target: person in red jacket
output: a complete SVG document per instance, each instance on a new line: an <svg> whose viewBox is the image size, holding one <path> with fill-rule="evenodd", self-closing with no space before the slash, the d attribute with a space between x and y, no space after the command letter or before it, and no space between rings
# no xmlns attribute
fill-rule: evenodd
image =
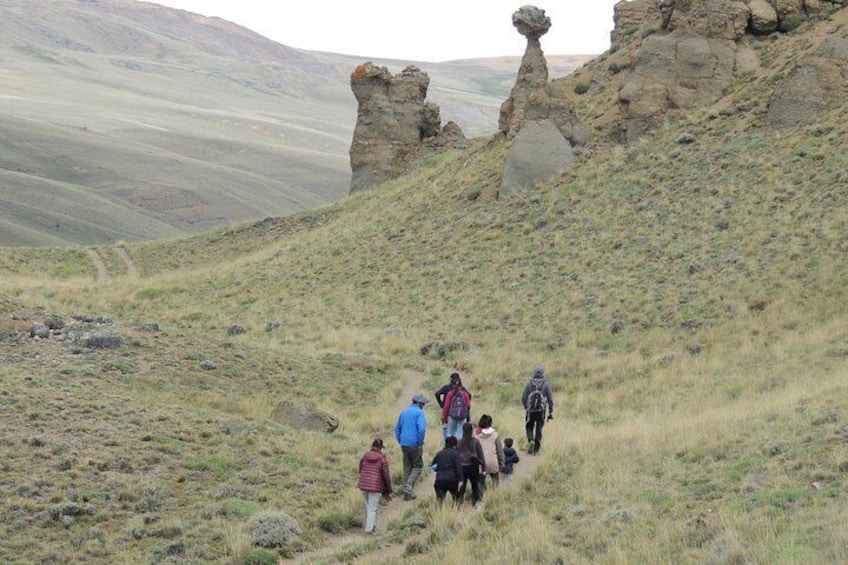
<svg viewBox="0 0 848 565"><path fill-rule="evenodd" d="M442 422L445 427L445 437L453 436L460 440L463 433L462 428L463 424L470 421L471 403L471 395L463 386L461 380L457 379L454 382L454 386L445 396L444 404L442 408L441 416Z"/></svg>
<svg viewBox="0 0 848 565"><path fill-rule="evenodd" d="M378 505L381 496L391 501L392 493L392 486L388 460L383 451L383 440L378 437L373 440L371 447L361 458L359 464L359 478L358 487L363 493L366 506L366 515L365 532L372 535L375 530Z"/></svg>

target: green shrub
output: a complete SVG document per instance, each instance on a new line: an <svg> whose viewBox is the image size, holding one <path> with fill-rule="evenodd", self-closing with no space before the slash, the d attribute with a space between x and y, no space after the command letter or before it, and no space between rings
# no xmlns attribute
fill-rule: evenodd
<svg viewBox="0 0 848 565"><path fill-rule="evenodd" d="M656 32L656 29L652 27L648 27L648 28L643 29L640 34L642 39L644 39Z"/></svg>
<svg viewBox="0 0 848 565"><path fill-rule="evenodd" d="M590 89L590 85L588 83L584 82L578 82L575 86L575 92L579 95L585 94Z"/></svg>
<svg viewBox="0 0 848 565"><path fill-rule="evenodd" d="M247 525L247 531L253 545L268 548L284 547L290 541L301 533L300 528L293 518L281 511L266 510L255 514L249 521Z"/></svg>
<svg viewBox="0 0 848 565"><path fill-rule="evenodd" d="M240 560L241 565L276 565L279 561L278 555L274 552L267 549L256 548L247 552Z"/></svg>
<svg viewBox="0 0 848 565"><path fill-rule="evenodd" d="M798 28L805 20L804 15L800 13L796 13L789 16L782 21L780 25L780 30L785 32L789 32L794 30Z"/></svg>
<svg viewBox="0 0 848 565"><path fill-rule="evenodd" d="M614 75L626 69L629 65L625 63L620 64L615 62L613 62L608 65L608 69L610 73Z"/></svg>
<svg viewBox="0 0 848 565"><path fill-rule="evenodd" d="M341 512L333 512L320 516L317 523L320 529L326 532L337 534L343 533L356 524L352 523L350 516Z"/></svg>

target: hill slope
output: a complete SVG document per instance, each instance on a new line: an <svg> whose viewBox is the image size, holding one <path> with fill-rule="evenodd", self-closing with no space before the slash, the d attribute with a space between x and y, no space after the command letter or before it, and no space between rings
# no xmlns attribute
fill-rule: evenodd
<svg viewBox="0 0 848 565"><path fill-rule="evenodd" d="M844 182L848 112L834 107L803 128L775 129L762 124L772 76L787 72L787 61L775 59L744 84L735 84L716 105L655 131L630 147L594 142L569 171L533 190L502 201L494 197L509 142L478 140L466 151L441 154L407 177L315 211L220 229L182 239L125 245L139 272L123 276L110 247L97 248L114 276L98 281L92 261L78 249L1 250L4 301L3 398L2 519L3 556L11 562L247 562L322 546L329 534L361 527L361 499L355 489L356 462L375 434L390 438L404 371L424 373L427 395L458 369L475 396L474 414L493 413L496 427L524 448L520 391L534 364L544 364L556 397L555 418L547 427L538 474L518 489L490 489L482 511L437 509L431 500L419 501L377 536L349 544L333 557L340 562L379 561L378 546L396 544L409 562L578 563L841 563L848 560L845 532L848 461L845 398L848 369L848 195ZM124 348L102 351L50 340L13 339L17 330L49 315L109 316L125 340ZM251 546L246 526L251 515L270 508L294 515L304 532L267 554ZM305 431L273 416L284 399L328 410L342 422L333 434ZM809 31L842 22L844 11L832 22L804 25L774 48L800 56L815 46ZM428 457L440 446L438 423L429 408ZM400 452L394 444L387 450L398 475ZM750 112L723 111L742 98ZM161 324L159 333L139 330L139 322ZM609 103L607 91L585 105Z"/></svg>
<svg viewBox="0 0 848 565"><path fill-rule="evenodd" d="M33 2L14 0L0 6L0 77L4 85L0 106L0 244L8 246L112 243L165 238L200 231L242 220L310 209L348 194L350 172L348 154L357 109L349 85L350 71L363 61L340 55L312 53L286 47L228 22L133 0ZM507 96L518 60L510 68L498 60L423 66L433 72L432 100L443 105L443 119L458 121L470 135L495 131L498 105ZM585 58L566 58L566 69L572 69ZM408 63L389 61L395 71Z"/></svg>

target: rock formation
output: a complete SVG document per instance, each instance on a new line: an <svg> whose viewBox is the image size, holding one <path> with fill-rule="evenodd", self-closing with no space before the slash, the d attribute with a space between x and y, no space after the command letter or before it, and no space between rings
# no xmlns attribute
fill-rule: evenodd
<svg viewBox="0 0 848 565"><path fill-rule="evenodd" d="M803 125L814 120L816 116L837 104L841 103L848 89L848 37L831 35L809 56L799 61L793 70L776 88L769 102L767 118L770 125L781 127L791 127Z"/></svg>
<svg viewBox="0 0 848 565"><path fill-rule="evenodd" d="M400 73L393 76L386 67L376 67L369 61L355 68L351 76L351 87L358 103L357 121L350 150L350 158L352 173L350 193L365 190L381 183L398 177L420 159L447 146L460 143L465 139L459 126L449 121L442 130L439 106L425 101L430 79L427 74L414 66L409 66Z"/></svg>
<svg viewBox="0 0 848 565"><path fill-rule="evenodd" d="M565 92L549 82L547 64L539 39L550 29L551 23L544 11L532 6L524 6L513 14L513 24L521 34L527 38L527 46L510 97L501 106L499 120L500 133L515 139L506 161L499 195L505 195L517 192L549 178L558 172L569 167L573 160L573 147L585 143L588 133L575 114L572 105Z"/></svg>
<svg viewBox="0 0 848 565"><path fill-rule="evenodd" d="M666 116L703 107L719 99L727 87L742 74L759 66L758 56L746 38L794 29L805 17L826 13L840 7L843 3L818 0L634 0L616 4L614 11L615 28L611 34L612 49L617 50L636 35L644 38L633 59L618 95L619 123L617 137L632 141L663 122ZM831 74L819 68L818 74L822 76Z"/></svg>

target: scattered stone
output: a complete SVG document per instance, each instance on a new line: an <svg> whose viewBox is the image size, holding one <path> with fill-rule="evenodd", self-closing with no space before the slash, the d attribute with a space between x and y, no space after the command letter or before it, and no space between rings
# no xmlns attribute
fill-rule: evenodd
<svg viewBox="0 0 848 565"><path fill-rule="evenodd" d="M38 323L34 324L30 330L30 337L34 338L47 339L51 336L51 332L48 326L44 324Z"/></svg>
<svg viewBox="0 0 848 565"><path fill-rule="evenodd" d="M774 442L766 444L763 448L763 454L767 456L772 457L776 456L782 453L782 449L780 445Z"/></svg>
<svg viewBox="0 0 848 565"><path fill-rule="evenodd" d="M46 317L43 323L51 330L57 331L62 330L65 326L65 321L61 317L54 315Z"/></svg>
<svg viewBox="0 0 848 565"><path fill-rule="evenodd" d="M246 329L239 325L232 325L227 328L227 335L232 336L244 334L246 333Z"/></svg>
<svg viewBox="0 0 848 565"><path fill-rule="evenodd" d="M104 331L102 332L96 332L85 337L82 340L83 345L89 348L96 349L116 349L123 346L123 337L119 334L115 332L110 332Z"/></svg>
<svg viewBox="0 0 848 565"><path fill-rule="evenodd" d="M272 322L268 322L265 327L265 332L270 332L280 328L281 326L280 322L274 321Z"/></svg>
<svg viewBox="0 0 848 565"><path fill-rule="evenodd" d="M206 359L201 362L200 367L205 370L209 371L214 370L217 368L215 362L209 359Z"/></svg>
<svg viewBox="0 0 848 565"><path fill-rule="evenodd" d="M301 429L331 433L337 429L339 425L339 420L335 417L314 407L287 401L281 401L274 409L271 416L274 421L297 429Z"/></svg>

